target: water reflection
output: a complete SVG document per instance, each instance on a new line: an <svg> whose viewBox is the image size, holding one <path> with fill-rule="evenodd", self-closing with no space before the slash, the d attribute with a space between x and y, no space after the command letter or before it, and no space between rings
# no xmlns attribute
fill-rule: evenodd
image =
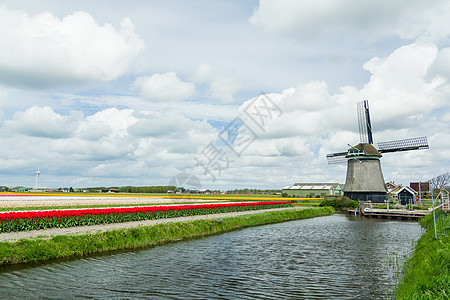
<svg viewBox="0 0 450 300"><path fill-rule="evenodd" d="M419 225L413 222L360 219L354 216L335 215L331 216L256 227L202 239L162 246L151 249L49 264L31 268L4 270L0 275L0 294L5 298L92 298L99 299L112 298L135 299L149 298L154 299L327 299L364 299L385 298L395 283L395 274L387 264L388 260L411 249L412 243L420 237L422 231Z"/></svg>

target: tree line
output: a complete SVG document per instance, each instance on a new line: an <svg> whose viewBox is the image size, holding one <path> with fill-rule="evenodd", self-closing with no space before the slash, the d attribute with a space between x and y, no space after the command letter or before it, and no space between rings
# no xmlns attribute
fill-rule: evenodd
<svg viewBox="0 0 450 300"><path fill-rule="evenodd" d="M173 186L141 186L137 187L133 186L123 186L118 189L118 192L131 193L166 193L169 191L177 192L179 190L177 187Z"/></svg>

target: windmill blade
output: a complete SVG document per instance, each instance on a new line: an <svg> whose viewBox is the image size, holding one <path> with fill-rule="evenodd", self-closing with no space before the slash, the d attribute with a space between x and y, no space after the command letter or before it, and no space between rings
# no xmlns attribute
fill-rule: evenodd
<svg viewBox="0 0 450 300"><path fill-rule="evenodd" d="M360 139L361 143L366 143L373 144L372 129L370 119L368 100L364 100L357 103L358 117L358 123L359 127Z"/></svg>
<svg viewBox="0 0 450 300"><path fill-rule="evenodd" d="M348 152L342 152L338 153L326 154L328 164L337 164L346 163L347 161L346 156Z"/></svg>
<svg viewBox="0 0 450 300"><path fill-rule="evenodd" d="M416 150L429 149L428 141L426 136L422 137L419 137L400 140L393 141L383 142L378 143L379 152L381 153L385 153L405 151Z"/></svg>

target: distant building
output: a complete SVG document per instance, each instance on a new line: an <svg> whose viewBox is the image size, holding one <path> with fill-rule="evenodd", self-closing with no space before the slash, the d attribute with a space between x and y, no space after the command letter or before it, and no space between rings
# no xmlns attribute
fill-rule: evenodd
<svg viewBox="0 0 450 300"><path fill-rule="evenodd" d="M21 186L17 186L19 187L15 187L10 190L13 192L28 192L29 190L29 188Z"/></svg>
<svg viewBox="0 0 450 300"><path fill-rule="evenodd" d="M398 186L398 187L391 191L390 194L396 198L399 199L402 205L412 204L416 201L418 192L407 186Z"/></svg>
<svg viewBox="0 0 450 300"><path fill-rule="evenodd" d="M393 190L399 186L393 182L395 181L391 181L389 182L388 182L385 184L388 191L389 194L392 190Z"/></svg>
<svg viewBox="0 0 450 300"><path fill-rule="evenodd" d="M343 191L341 185L337 183L295 183L294 185L283 188L282 193L293 197L304 198L308 198L323 197L329 195L343 195Z"/></svg>
<svg viewBox="0 0 450 300"><path fill-rule="evenodd" d="M1 192L9 190L9 187L5 186L0 186L0 192Z"/></svg>
<svg viewBox="0 0 450 300"><path fill-rule="evenodd" d="M410 187L417 192L422 192L422 193L431 191L430 190L430 183L428 182L410 182Z"/></svg>
<svg viewBox="0 0 450 300"><path fill-rule="evenodd" d="M32 188L28 191L37 192L49 192L50 190L44 187L39 187L37 188Z"/></svg>

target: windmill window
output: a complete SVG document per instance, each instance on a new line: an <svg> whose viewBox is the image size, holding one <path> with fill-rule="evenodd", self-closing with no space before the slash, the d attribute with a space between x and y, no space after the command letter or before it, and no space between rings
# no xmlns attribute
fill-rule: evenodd
<svg viewBox="0 0 450 300"><path fill-rule="evenodd" d="M349 156L360 156L365 154L366 153L362 150L351 149L353 150L349 150L348 153Z"/></svg>

